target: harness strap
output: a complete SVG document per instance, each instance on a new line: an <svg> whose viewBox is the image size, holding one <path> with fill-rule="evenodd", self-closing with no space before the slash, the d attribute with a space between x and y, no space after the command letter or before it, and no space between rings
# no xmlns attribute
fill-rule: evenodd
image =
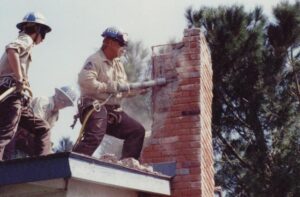
<svg viewBox="0 0 300 197"><path fill-rule="evenodd" d="M76 147L82 138L83 136L85 126L89 118L94 111L96 111L95 108L93 108L90 110L89 111L85 117L83 122L82 125L81 129L80 130L79 135L77 139L75 144L74 145L73 149Z"/></svg>
<svg viewBox="0 0 300 197"><path fill-rule="evenodd" d="M87 114L85 115L84 120L82 124L82 126L80 130L79 135L77 139L75 144L74 145L73 150L76 147L82 138L84 133L84 129L88 120L92 114L92 113L96 111L97 112L99 112L100 111L102 106L106 104L113 95L111 94L105 101L101 103L97 100L93 101L92 105L93 107L93 108L89 110Z"/></svg>
<svg viewBox="0 0 300 197"><path fill-rule="evenodd" d="M5 100L9 97L14 95L16 90L16 87L14 86L12 86L0 95L0 102L4 101ZM29 87L25 86L23 89L23 92L22 90L21 94L24 98L28 98L28 99L32 98L33 95L31 89ZM26 94L27 93L29 94Z"/></svg>

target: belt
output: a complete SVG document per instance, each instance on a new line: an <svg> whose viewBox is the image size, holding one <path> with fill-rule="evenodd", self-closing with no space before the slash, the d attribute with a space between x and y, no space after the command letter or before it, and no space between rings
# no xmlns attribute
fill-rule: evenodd
<svg viewBox="0 0 300 197"><path fill-rule="evenodd" d="M7 77L0 77L0 86L7 88L9 88L13 86L15 86L16 81L15 80L14 78L10 76L5 76Z"/></svg>
<svg viewBox="0 0 300 197"><path fill-rule="evenodd" d="M79 105L82 106L89 106L93 105L94 100L95 101L98 101L100 103L107 102L105 101L98 100L90 97L81 97L79 100ZM111 109L116 109L120 108L120 105L118 104L112 105L108 104L104 104L105 107Z"/></svg>

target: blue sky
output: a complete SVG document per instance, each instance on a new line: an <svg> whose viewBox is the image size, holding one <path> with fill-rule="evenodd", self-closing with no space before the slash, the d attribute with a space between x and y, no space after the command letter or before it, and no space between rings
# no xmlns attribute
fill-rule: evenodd
<svg viewBox="0 0 300 197"><path fill-rule="evenodd" d="M16 38L17 34L16 23L20 22L25 14L30 11L38 11L44 14L53 30L46 38L43 43L35 47L33 51L33 61L29 70L29 77L32 89L35 96L51 96L54 92L54 88L64 85L71 85L77 88L76 79L81 67L87 57L92 53L99 48L102 42L101 34L104 29L109 26L117 26L128 32L130 39L134 41L142 41L149 50L151 46L167 43L169 40L174 38L180 40L187 23L184 14L187 7L191 6L195 9L205 6L231 5L235 3L245 6L247 10L252 9L257 5L261 5L264 9L265 13L271 14L271 8L281 1L277 0L212 0L208 1L192 0L111 0L107 1L101 0L6 0L0 0L1 4L0 9L0 53L4 53L4 47L7 43ZM77 110L74 108L69 108L61 111L60 118L52 132L52 137L55 144L63 136L69 136L74 140L76 139L81 126L79 122L73 131L69 126L73 120L73 115Z"/></svg>

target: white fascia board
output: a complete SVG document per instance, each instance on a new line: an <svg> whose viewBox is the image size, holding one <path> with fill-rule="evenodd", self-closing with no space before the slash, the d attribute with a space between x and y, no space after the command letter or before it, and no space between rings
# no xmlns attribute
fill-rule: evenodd
<svg viewBox="0 0 300 197"><path fill-rule="evenodd" d="M145 173L140 173L137 171L131 170L124 167L115 167L112 165L101 165L86 161L75 159L77 158L69 158L69 163L72 175L71 176L72 178L82 180L88 182L92 182L105 185L130 189L146 192L158 194L169 195L171 194L170 187L170 180L149 174Z"/></svg>

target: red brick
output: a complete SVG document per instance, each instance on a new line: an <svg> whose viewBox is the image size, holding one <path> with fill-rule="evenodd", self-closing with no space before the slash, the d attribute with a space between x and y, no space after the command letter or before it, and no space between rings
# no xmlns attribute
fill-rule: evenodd
<svg viewBox="0 0 300 197"><path fill-rule="evenodd" d="M201 196L202 193L200 188L198 189L189 189L182 191L181 190L182 197L200 197L198 196L205 197L210 197L208 196ZM214 195L210 196L213 197L213 196Z"/></svg>
<svg viewBox="0 0 300 197"><path fill-rule="evenodd" d="M179 76L182 78L189 78L200 77L200 73L198 72L179 72Z"/></svg>
<svg viewBox="0 0 300 197"><path fill-rule="evenodd" d="M164 150L162 153L163 156L177 156L178 154L178 150L174 149L166 149L168 150Z"/></svg>
<svg viewBox="0 0 300 197"><path fill-rule="evenodd" d="M198 84L188 84L186 85L182 85L180 86L180 90L187 91L191 91L200 90L200 85ZM199 101L198 99L197 101Z"/></svg>
<svg viewBox="0 0 300 197"><path fill-rule="evenodd" d="M187 168L196 167L200 167L201 166L201 162L199 161L184 161L186 162L182 162L182 167Z"/></svg>
<svg viewBox="0 0 300 197"><path fill-rule="evenodd" d="M166 119L164 122L166 125L172 124L176 124L189 123L198 122L200 121L200 117L199 115L187 116L182 116L182 111L180 115L180 116L171 117L167 118ZM197 111L196 109L195 111ZM163 128L162 126L161 128ZM188 129L190 129L189 127Z"/></svg>
<svg viewBox="0 0 300 197"><path fill-rule="evenodd" d="M168 137L160 138L160 143L162 144L166 144L173 143L178 141L178 137L176 136L170 136L172 137Z"/></svg>
<svg viewBox="0 0 300 197"><path fill-rule="evenodd" d="M177 175L173 178L173 182L180 182L195 181L200 181L201 179L201 178L200 174L191 174L187 175Z"/></svg>
<svg viewBox="0 0 300 197"><path fill-rule="evenodd" d="M197 155L199 156L191 155L179 155L176 157L176 161L178 162L193 161L199 161L199 158L197 158L201 156Z"/></svg>
<svg viewBox="0 0 300 197"><path fill-rule="evenodd" d="M193 59L189 59L191 60L182 60L181 62L179 59L176 65L176 69L178 69L178 67L190 67L188 66L195 67L200 67L201 63L200 59L195 59L197 60ZM192 54L194 53L189 53Z"/></svg>
<svg viewBox="0 0 300 197"><path fill-rule="evenodd" d="M196 78L200 77L200 70L201 68L200 67L192 66L189 65L187 61L186 64L187 62L186 66L177 68L176 69L179 74L180 77L180 74L187 74L191 72L194 72L199 74L199 76L195 77Z"/></svg>
<svg viewBox="0 0 300 197"><path fill-rule="evenodd" d="M163 131L166 135L170 135L174 134L172 135L176 134L176 136L181 136L189 134L189 130L187 129L178 129L180 130L167 131ZM181 143L182 144L179 140L176 144L176 147L180 147ZM185 144L187 144L186 142Z"/></svg>
<svg viewBox="0 0 300 197"><path fill-rule="evenodd" d="M199 109L199 103L197 102L189 102L191 103L176 104L172 106L171 105L169 109L172 111L187 111L189 109Z"/></svg>
<svg viewBox="0 0 300 197"><path fill-rule="evenodd" d="M174 144L174 148L179 149L194 149L192 148L196 149L199 149L201 147L201 143L199 141L189 142L182 142L178 141L180 142Z"/></svg>
<svg viewBox="0 0 300 197"><path fill-rule="evenodd" d="M178 183L172 183L172 187L171 185L172 188L181 189L187 189L191 188L191 183L189 182L182 182Z"/></svg>
<svg viewBox="0 0 300 197"><path fill-rule="evenodd" d="M191 43L190 41L190 48L199 48L200 46L200 42L196 41L192 41ZM199 54L200 56L200 53Z"/></svg>
<svg viewBox="0 0 300 197"><path fill-rule="evenodd" d="M178 155L183 155L187 156L192 155L199 155L200 153L200 149L198 148L187 148L185 149L178 149L177 152Z"/></svg>
<svg viewBox="0 0 300 197"><path fill-rule="evenodd" d="M184 79L180 80L180 84L184 85L187 84L196 84L200 83L200 78L198 77L199 78L194 78Z"/></svg>
<svg viewBox="0 0 300 197"><path fill-rule="evenodd" d="M206 38L202 36L204 35L200 33L202 32L201 31L200 28L190 28L192 29L188 29L188 30L190 34L188 35L193 36L195 36L196 35L203 39L204 38L204 39Z"/></svg>
<svg viewBox="0 0 300 197"><path fill-rule="evenodd" d="M198 174L199 173L200 174L201 173L201 169L198 167L192 167L191 169L190 167L191 174Z"/></svg>
<svg viewBox="0 0 300 197"><path fill-rule="evenodd" d="M158 55L153 58L153 77L164 75L167 77L177 77L177 82L169 84L165 86L153 89L152 99L153 103L153 123L152 127L153 135L149 147L144 148L142 156L144 161L159 162L176 161L176 175L173 180L172 189L172 197L213 197L214 179L211 134L211 117L212 113L211 109L212 99L212 71L210 53L205 38L199 29L187 29L182 43L165 46L164 54ZM190 114L189 111L197 111L197 114ZM174 49L183 44L183 48ZM176 57L174 54L176 49Z"/></svg>
<svg viewBox="0 0 300 197"><path fill-rule="evenodd" d="M187 103L192 102L199 102L200 98L198 97L180 97L178 98L174 98L174 102L173 103L174 105Z"/></svg>

